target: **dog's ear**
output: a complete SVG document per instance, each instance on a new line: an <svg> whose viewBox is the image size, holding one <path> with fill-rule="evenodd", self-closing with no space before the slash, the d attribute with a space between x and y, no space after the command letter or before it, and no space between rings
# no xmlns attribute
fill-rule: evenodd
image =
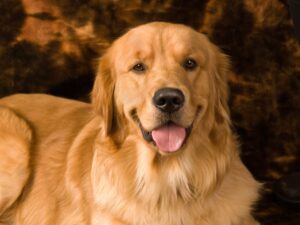
<svg viewBox="0 0 300 225"><path fill-rule="evenodd" d="M210 63L211 90L211 98L210 102L213 104L212 107L213 113L215 117L215 122L220 125L225 123L229 124L230 120L229 115L228 99L228 95L229 91L228 92L227 76L229 72L230 63L228 57L219 50L220 49L213 44L211 55L210 53L211 58Z"/></svg>
<svg viewBox="0 0 300 225"><path fill-rule="evenodd" d="M111 132L113 119L114 109L114 93L115 79L113 75L111 58L108 50L100 60L92 92L92 104L96 113L100 116L103 123L103 130L105 135L107 135Z"/></svg>
<svg viewBox="0 0 300 225"><path fill-rule="evenodd" d="M227 78L229 71L229 65L230 65L228 57L222 53L217 49L216 56L217 60L215 70L215 76L216 92L217 94L216 99L217 101L215 107L215 113L216 121L220 123L224 122L228 122L230 121L229 114L228 100L229 96L229 92Z"/></svg>
<svg viewBox="0 0 300 225"><path fill-rule="evenodd" d="M210 95L210 107L211 116L214 117L211 121L213 121L212 125L211 123L210 138L216 143L223 143L227 135L230 131L230 114L228 104L228 96L229 94L227 80L227 76L229 72L230 63L228 57L222 53L217 47L213 45L212 50L210 56L209 64L210 72L210 86L211 90ZM222 130L222 132L219 131Z"/></svg>

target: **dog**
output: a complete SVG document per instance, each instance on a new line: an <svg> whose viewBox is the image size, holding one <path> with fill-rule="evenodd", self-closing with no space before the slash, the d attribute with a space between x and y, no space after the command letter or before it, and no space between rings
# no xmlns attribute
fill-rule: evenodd
<svg viewBox="0 0 300 225"><path fill-rule="evenodd" d="M115 41L102 57L99 64L91 97L91 104L43 94L18 94L2 98L0 104L0 225L185 225L257 225L258 223L251 214L252 208L259 196L260 185L252 176L240 160L238 142L231 129L229 108L227 104L228 92L226 77L230 67L228 58L202 34L184 25L161 22L152 22L132 29Z"/></svg>

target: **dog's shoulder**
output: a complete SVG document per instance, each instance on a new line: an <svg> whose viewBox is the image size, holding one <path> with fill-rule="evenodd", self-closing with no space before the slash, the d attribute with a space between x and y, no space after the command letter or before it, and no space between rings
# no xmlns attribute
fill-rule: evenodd
<svg viewBox="0 0 300 225"><path fill-rule="evenodd" d="M75 100L64 98L46 94L15 94L0 99L0 105L8 106L8 107L20 110L27 108L35 109L34 107L38 108L42 110L44 109L46 110L52 108L50 109L55 109L56 107L60 107L64 106L70 108L86 107L90 107L90 104Z"/></svg>
<svg viewBox="0 0 300 225"><path fill-rule="evenodd" d="M71 117L77 113L90 114L92 111L91 105L87 103L75 100L68 99L45 94L17 94L9 96L0 99L0 106L7 107L29 119L36 117L43 117L43 119L48 119L52 118L52 120L57 117L57 118L64 117Z"/></svg>
<svg viewBox="0 0 300 225"><path fill-rule="evenodd" d="M16 94L0 99L0 106L8 108L12 110L27 121L35 131L38 131L38 135L43 133L43 135L47 136L54 132L57 133L77 133L86 124L90 121L93 116L93 111L91 105L87 103L75 100L68 99L44 94Z"/></svg>

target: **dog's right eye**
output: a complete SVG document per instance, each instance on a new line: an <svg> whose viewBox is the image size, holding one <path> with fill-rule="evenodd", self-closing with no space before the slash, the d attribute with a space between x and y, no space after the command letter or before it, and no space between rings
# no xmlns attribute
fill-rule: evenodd
<svg viewBox="0 0 300 225"><path fill-rule="evenodd" d="M188 58L183 62L183 66L186 70L190 71L194 70L197 66L197 62L193 59L192 58Z"/></svg>
<svg viewBox="0 0 300 225"><path fill-rule="evenodd" d="M142 63L139 63L135 64L132 68L133 71L137 73L141 73L145 71L146 70L146 66Z"/></svg>

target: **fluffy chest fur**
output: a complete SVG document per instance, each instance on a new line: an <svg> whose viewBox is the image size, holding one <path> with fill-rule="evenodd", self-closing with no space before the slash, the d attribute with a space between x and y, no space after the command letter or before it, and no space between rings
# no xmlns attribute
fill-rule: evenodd
<svg viewBox="0 0 300 225"><path fill-rule="evenodd" d="M135 144L135 149L131 152L128 146L135 143L136 137L132 137L127 140L128 145L113 152L112 142L99 143L93 163L92 174L96 175L93 184L93 193L95 197L95 210L103 209L121 222L120 224L141 225L226 225L239 224L241 219L245 217L250 209L253 199L257 197L257 184L239 160L230 167L226 167L229 158L222 154L213 167L209 158L202 158L197 155L191 155L193 151L188 152L180 158L174 157L166 160L158 156L142 142ZM93 225L105 224L107 220L102 216L97 215L97 211L94 211ZM204 151L213 146L198 145ZM251 202L251 204L239 205L240 201ZM122 152L126 152L127 157L123 157ZM230 192L232 188L236 189L234 193ZM104 150L108 146L109 152ZM240 171L235 173L236 168Z"/></svg>

